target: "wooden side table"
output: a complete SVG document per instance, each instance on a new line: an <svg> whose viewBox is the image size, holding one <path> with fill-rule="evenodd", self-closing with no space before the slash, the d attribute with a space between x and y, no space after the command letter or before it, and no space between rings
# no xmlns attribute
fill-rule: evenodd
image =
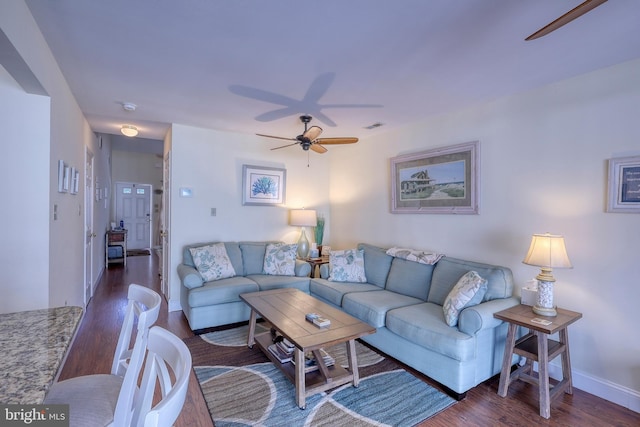
<svg viewBox="0 0 640 427"><path fill-rule="evenodd" d="M518 379L539 386L539 397L540 415L546 419L550 418L550 403L562 393L572 394L572 381L567 327L582 317L581 313L571 311L558 308L556 317L547 317L536 315L530 306L520 305L495 313L494 317L503 320L509 324L498 391L499 396L506 397L509 385L513 381ZM550 388L548 363L559 355L562 359L562 367L563 379ZM511 373L511 361L514 353L526 358L526 362ZM516 341L516 334L518 325L529 329L529 333ZM539 369L537 377L533 374L533 361L537 361ZM559 341L551 340L549 336L559 332Z"/></svg>
<svg viewBox="0 0 640 427"><path fill-rule="evenodd" d="M106 232L105 262L107 269L110 263L123 263L126 268L127 256L127 232L126 228L121 230L110 230ZM122 253L122 257L109 257L109 247L113 247L115 246L121 248Z"/></svg>
<svg viewBox="0 0 640 427"><path fill-rule="evenodd" d="M310 258L310 257L302 259L311 265L311 273L310 277L313 278L317 277L316 276L316 267L317 267L321 265L329 263L329 256L325 256L327 257L320 257Z"/></svg>

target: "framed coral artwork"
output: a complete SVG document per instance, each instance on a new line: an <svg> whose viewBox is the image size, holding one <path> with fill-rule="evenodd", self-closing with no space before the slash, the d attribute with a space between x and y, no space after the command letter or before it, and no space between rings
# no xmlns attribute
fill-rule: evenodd
<svg viewBox="0 0 640 427"><path fill-rule="evenodd" d="M475 141L391 158L391 213L442 214L478 214L479 206L479 142Z"/></svg>
<svg viewBox="0 0 640 427"><path fill-rule="evenodd" d="M242 205L267 206L271 206L284 204L285 200L286 178L286 169L248 165L243 165L243 193Z"/></svg>

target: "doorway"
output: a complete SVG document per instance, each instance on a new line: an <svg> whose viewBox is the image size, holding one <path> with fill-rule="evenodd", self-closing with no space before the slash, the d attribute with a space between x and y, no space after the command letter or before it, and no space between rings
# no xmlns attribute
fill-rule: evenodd
<svg viewBox="0 0 640 427"><path fill-rule="evenodd" d="M85 196L84 207L85 216L84 220L85 224L84 228L85 234L84 248L85 252L84 257L84 303L86 308L93 294L93 243L96 236L93 225L93 197L94 193L93 184L94 155L88 147L85 147L85 185L84 192Z"/></svg>
<svg viewBox="0 0 640 427"><path fill-rule="evenodd" d="M115 221L118 226L122 220L124 223L124 228L128 230L127 237L127 249L140 249L151 248L151 238L152 222L150 209L151 203L152 186L148 184L116 182L115 213Z"/></svg>

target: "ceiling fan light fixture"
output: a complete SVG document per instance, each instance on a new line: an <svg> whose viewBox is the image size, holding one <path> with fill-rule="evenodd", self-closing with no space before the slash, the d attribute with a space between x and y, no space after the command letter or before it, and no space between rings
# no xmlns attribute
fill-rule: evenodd
<svg viewBox="0 0 640 427"><path fill-rule="evenodd" d="M138 128L132 125L123 125L121 128L121 133L126 136L129 137L134 137L138 135Z"/></svg>

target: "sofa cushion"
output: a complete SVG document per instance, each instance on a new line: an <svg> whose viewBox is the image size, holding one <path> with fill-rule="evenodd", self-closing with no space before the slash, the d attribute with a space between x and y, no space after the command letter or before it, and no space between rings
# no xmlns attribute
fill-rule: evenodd
<svg viewBox="0 0 640 427"><path fill-rule="evenodd" d="M366 283L334 282L323 279L310 279L309 288L311 295L316 296L339 307L342 305L344 295L348 293L355 292L378 291L381 289L378 286Z"/></svg>
<svg viewBox="0 0 640 427"><path fill-rule="evenodd" d="M236 302L240 301L239 295L243 293L255 292L260 290L256 282L248 278L241 276L234 277L206 283L201 287L191 289L188 294L188 303L189 307L194 307L207 306L232 302Z"/></svg>
<svg viewBox="0 0 640 427"><path fill-rule="evenodd" d="M329 273L330 275L328 280L338 282L359 282L363 283L368 282L365 275L364 264L363 251L356 249L347 249L349 250L333 251L330 252Z"/></svg>
<svg viewBox="0 0 640 427"><path fill-rule="evenodd" d="M454 287L447 296L443 305L443 310L446 323L450 326L456 326L458 322L458 318L461 310L467 307L479 304L482 300L487 289L487 281L480 276L474 271L470 271L463 275L458 281Z"/></svg>
<svg viewBox="0 0 640 427"><path fill-rule="evenodd" d="M429 294L427 301L442 305L444 304L445 299L460 277L469 271L475 271L482 277L487 280L487 291L482 301L486 301L501 298L506 298L511 296L513 291L513 278L511 270L505 267L474 262L448 257L444 257L437 263L433 272Z"/></svg>
<svg viewBox="0 0 640 427"><path fill-rule="evenodd" d="M211 245L189 249L191 254L196 268L205 281L209 281L218 280L235 276L236 272L227 254L224 243L217 243Z"/></svg>
<svg viewBox="0 0 640 427"><path fill-rule="evenodd" d="M449 327L444 321L444 316L441 305L428 302L390 310L387 315L386 324L387 329L411 342L433 351L462 362L473 360L475 356L475 337L462 333L456 328Z"/></svg>
<svg viewBox="0 0 640 427"><path fill-rule="evenodd" d="M242 255L239 246L237 242L224 242L225 248L231 262L237 275L243 275L243 264ZM183 264L193 267L195 266L190 250L192 248L200 247L214 244L219 242L210 242L206 243L194 244L186 246L183 251Z"/></svg>
<svg viewBox="0 0 640 427"><path fill-rule="evenodd" d="M258 285L260 291L282 288L296 288L306 293L309 293L309 277L305 277L276 275L249 275L247 278L255 281Z"/></svg>
<svg viewBox="0 0 640 427"><path fill-rule="evenodd" d="M263 273L264 260L266 245L270 243L283 243L276 241L267 241L263 242L240 242L239 245L244 266L243 275L259 274Z"/></svg>
<svg viewBox="0 0 640 427"><path fill-rule="evenodd" d="M394 258L389 272L385 289L390 291L417 298L426 301L429 292L430 284L434 266L410 261L399 258Z"/></svg>
<svg viewBox="0 0 640 427"><path fill-rule="evenodd" d="M357 247L364 251L365 276L367 277L367 282L384 289L387 279L387 278L393 257L386 254L386 249L363 243L359 243Z"/></svg>
<svg viewBox="0 0 640 427"><path fill-rule="evenodd" d="M297 244L271 243L266 245L263 266L263 273L269 275L291 276L295 275L295 271Z"/></svg>
<svg viewBox="0 0 640 427"><path fill-rule="evenodd" d="M349 314L377 328L385 326L385 320L387 312L392 309L405 306L422 303L419 299L384 290L378 290L378 291L360 292L349 293L344 296L342 306L343 310Z"/></svg>

